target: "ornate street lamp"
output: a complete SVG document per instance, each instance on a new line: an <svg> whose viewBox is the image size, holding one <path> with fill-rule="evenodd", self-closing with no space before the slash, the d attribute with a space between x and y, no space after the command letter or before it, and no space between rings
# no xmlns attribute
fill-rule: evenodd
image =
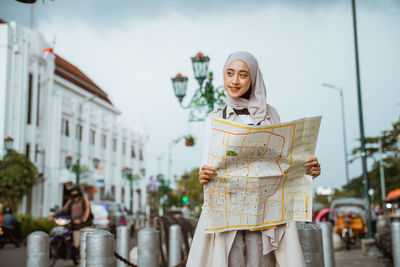
<svg viewBox="0 0 400 267"><path fill-rule="evenodd" d="M182 108L185 109L191 109L189 121L203 121L206 117L208 112L211 112L214 108L214 104L221 107L224 106L225 101L225 91L223 86L216 87L215 89L212 83L213 77L213 73L208 71L208 66L210 58L199 51L195 56L191 58L193 67L194 75L199 84L199 88L195 92L191 100L187 106L183 105L182 101L186 94L188 78L179 73L175 77L171 78L175 95L178 99ZM205 84L204 83L207 77L208 72L208 78Z"/></svg>
<svg viewBox="0 0 400 267"><path fill-rule="evenodd" d="M203 83L207 76L209 62L209 58L208 56L204 56L203 53L199 52L195 56L191 58L193 67L194 74L200 86L202 86Z"/></svg>
<svg viewBox="0 0 400 267"><path fill-rule="evenodd" d="M26 4L33 4L38 0L17 0L15 1L20 2Z"/></svg>
<svg viewBox="0 0 400 267"><path fill-rule="evenodd" d="M14 139L12 137L8 136L4 139L5 148L7 153L9 153L12 149L13 147L13 143Z"/></svg>
<svg viewBox="0 0 400 267"><path fill-rule="evenodd" d="M175 94L179 101L181 103L186 94L188 78L181 75L183 74L179 73L173 78L171 78L173 83L173 87Z"/></svg>
<svg viewBox="0 0 400 267"><path fill-rule="evenodd" d="M70 169L72 165L72 157L71 155L67 155L65 159L65 165L67 169Z"/></svg>
<svg viewBox="0 0 400 267"><path fill-rule="evenodd" d="M99 158L95 157L94 159L93 157L93 165L95 169L97 169L99 165L100 161Z"/></svg>

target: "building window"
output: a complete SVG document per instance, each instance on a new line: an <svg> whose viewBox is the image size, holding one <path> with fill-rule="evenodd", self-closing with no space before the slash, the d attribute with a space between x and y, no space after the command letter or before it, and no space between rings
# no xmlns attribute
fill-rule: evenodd
<svg viewBox="0 0 400 267"><path fill-rule="evenodd" d="M117 150L117 140L115 137L113 140L113 144L112 148L114 152Z"/></svg>
<svg viewBox="0 0 400 267"><path fill-rule="evenodd" d="M33 87L32 89L33 83L33 77L32 73L29 74L28 91L28 107L27 120L27 124L31 124L31 117L32 99L32 95Z"/></svg>
<svg viewBox="0 0 400 267"><path fill-rule="evenodd" d="M61 132L62 135L69 136L69 121L66 119L62 119Z"/></svg>
<svg viewBox="0 0 400 267"><path fill-rule="evenodd" d="M136 157L134 147L132 144L131 149L131 158L135 158Z"/></svg>
<svg viewBox="0 0 400 267"><path fill-rule="evenodd" d="M126 151L126 144L127 143L123 142L122 147L122 154L125 155Z"/></svg>
<svg viewBox="0 0 400 267"><path fill-rule="evenodd" d="M40 100L41 96L40 91L41 93L40 82L40 76L38 77L37 94L37 104L36 121L36 125L39 126L40 126Z"/></svg>
<svg viewBox="0 0 400 267"><path fill-rule="evenodd" d="M95 130L90 130L90 143L91 145L95 145Z"/></svg>
<svg viewBox="0 0 400 267"><path fill-rule="evenodd" d="M35 152L34 161L37 162L38 158L39 150L39 146L37 143L35 146Z"/></svg>
<svg viewBox="0 0 400 267"><path fill-rule="evenodd" d="M65 135L68 136L69 136L69 120L66 120L65 131Z"/></svg>
<svg viewBox="0 0 400 267"><path fill-rule="evenodd" d="M26 143L26 149L25 154L26 152L26 157L29 158L30 152L30 143Z"/></svg>
<svg viewBox="0 0 400 267"><path fill-rule="evenodd" d="M105 134L103 134L102 137L102 146L105 150L106 148L106 144L107 138Z"/></svg>
<svg viewBox="0 0 400 267"><path fill-rule="evenodd" d="M142 161L143 161L143 150L141 147L139 150L139 160Z"/></svg>
<svg viewBox="0 0 400 267"><path fill-rule="evenodd" d="M114 202L115 200L115 188L114 184L111 188L111 198Z"/></svg>
<svg viewBox="0 0 400 267"><path fill-rule="evenodd" d="M82 125L77 125L76 128L76 139L80 141L82 141L83 127Z"/></svg>

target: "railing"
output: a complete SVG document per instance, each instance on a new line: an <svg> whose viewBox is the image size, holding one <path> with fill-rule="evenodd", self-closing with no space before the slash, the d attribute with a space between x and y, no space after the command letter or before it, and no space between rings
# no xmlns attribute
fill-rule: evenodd
<svg viewBox="0 0 400 267"><path fill-rule="evenodd" d="M80 266L89 267L123 267L128 266L133 267L137 266L144 267L176 267L185 266L186 261L194 231L194 225L186 219L181 217L162 216L164 217L156 217L151 220L147 220L146 226L138 232L138 245L136 249L137 253L136 257L129 257L130 228L127 226L118 226L114 243L114 236L110 232L93 228L85 228L81 229L80 245ZM43 232L38 231L28 235L27 252L27 267L45 266L49 266L49 238L47 234Z"/></svg>
<svg viewBox="0 0 400 267"><path fill-rule="evenodd" d="M81 259L80 266L113 267L137 266L142 267L185 267L195 228L192 222L182 217L164 216L161 217L156 217L146 222L146 226L138 232L138 246L129 253L130 228L126 226L119 226L117 229L117 237L115 242L113 235L108 231L91 228L81 229L80 250ZM297 228L301 245L306 263L307 267L316 266L335 267L332 240L332 225L329 223L323 223L321 227L314 224L297 224ZM35 232L28 236L27 250L28 248L27 266L49 266L49 246L48 235L42 232ZM128 256L133 251L137 251L136 256L132 255ZM394 224L396 234L397 232L398 224Z"/></svg>

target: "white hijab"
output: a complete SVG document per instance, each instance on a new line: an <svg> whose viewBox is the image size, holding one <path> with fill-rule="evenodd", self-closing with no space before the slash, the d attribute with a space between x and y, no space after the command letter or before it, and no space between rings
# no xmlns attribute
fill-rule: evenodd
<svg viewBox="0 0 400 267"><path fill-rule="evenodd" d="M235 109L242 109L247 108L255 124L259 124L263 125L274 124L280 123L280 119L278 114L276 110L271 106L266 103L266 89L261 72L259 68L258 62L254 56L247 52L242 51L231 54L228 58L224 66L223 73L225 74L227 68L230 63L234 60L239 59L245 62L248 66L250 70L250 74L252 83L252 89L251 94L249 100L241 97L237 98L233 98L228 95L226 97L226 104Z"/></svg>

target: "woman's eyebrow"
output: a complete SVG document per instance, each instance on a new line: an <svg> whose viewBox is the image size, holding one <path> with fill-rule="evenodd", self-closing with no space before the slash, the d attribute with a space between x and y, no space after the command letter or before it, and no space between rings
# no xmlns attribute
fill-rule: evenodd
<svg viewBox="0 0 400 267"><path fill-rule="evenodd" d="M227 71L236 71L234 69L230 68L228 68ZM243 72L248 73L248 71L246 70L239 70L239 72Z"/></svg>

